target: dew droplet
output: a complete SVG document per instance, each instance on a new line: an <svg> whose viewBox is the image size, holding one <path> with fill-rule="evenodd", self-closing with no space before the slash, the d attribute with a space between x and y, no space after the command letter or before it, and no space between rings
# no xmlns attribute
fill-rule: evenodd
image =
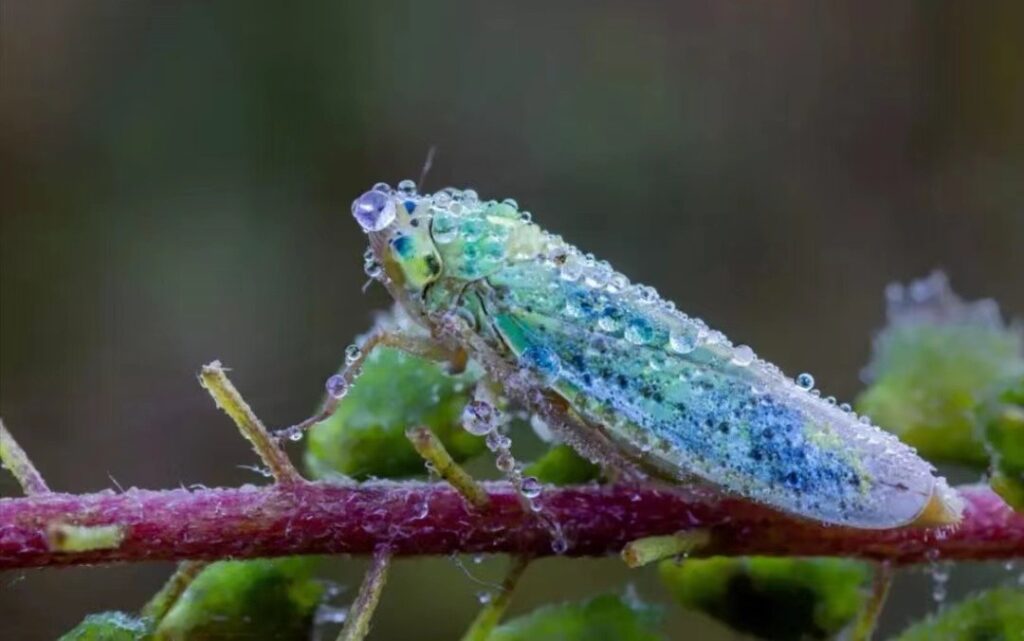
<svg viewBox="0 0 1024 641"><path fill-rule="evenodd" d="M382 264L375 260L371 260L364 263L364 271L367 276L374 279L379 279L383 272Z"/></svg>
<svg viewBox="0 0 1024 641"><path fill-rule="evenodd" d="M542 486L540 482L534 477L529 476L523 478L522 485L522 492L523 496L529 499L535 498L541 494Z"/></svg>
<svg viewBox="0 0 1024 641"><path fill-rule="evenodd" d="M478 436L490 435L494 431L495 423L495 410L490 404L477 400L468 402L463 410L462 419L462 423L465 430L471 434Z"/></svg>
<svg viewBox="0 0 1024 641"><path fill-rule="evenodd" d="M603 316L598 319L597 324L598 327L601 331L610 333L615 332L618 328L618 322L613 318L609 316Z"/></svg>
<svg viewBox="0 0 1024 641"><path fill-rule="evenodd" d="M941 605L946 599L948 592L948 586L951 570L951 566L949 562L933 561L929 568L933 583L932 595L935 602Z"/></svg>
<svg viewBox="0 0 1024 641"><path fill-rule="evenodd" d="M335 399L340 399L344 397L348 389L348 384L343 376L339 374L335 374L328 378L325 384L325 389L328 394Z"/></svg>
<svg viewBox="0 0 1024 641"><path fill-rule="evenodd" d="M676 333L672 332L669 338L669 348L673 351L680 354L686 354L692 352L696 346L696 336L689 333Z"/></svg>
<svg viewBox="0 0 1024 641"><path fill-rule="evenodd" d="M365 193L355 200L352 205L352 213L364 231L371 232L379 231L390 225L395 220L395 204L392 198L384 192L375 187L375 189Z"/></svg>
<svg viewBox="0 0 1024 641"><path fill-rule="evenodd" d="M814 387L815 381L814 377L810 374L805 372L798 375L796 379L796 383L798 386L806 391L810 391Z"/></svg>
<svg viewBox="0 0 1024 641"><path fill-rule="evenodd" d="M360 348L357 345L353 344L346 347L345 352L345 362L350 365L355 362L361 357L362 353Z"/></svg>
<svg viewBox="0 0 1024 641"><path fill-rule="evenodd" d="M583 316L583 310L579 305L572 301L567 301L563 310L563 314L568 318L575 319Z"/></svg>
<svg viewBox="0 0 1024 641"><path fill-rule="evenodd" d="M417 186L414 180L406 179L399 182L397 186L398 191L399 191L406 195L415 195L417 190Z"/></svg>
<svg viewBox="0 0 1024 641"><path fill-rule="evenodd" d="M751 364L755 357L753 349L746 345L740 345L735 348L733 353L732 362L737 365L745 367Z"/></svg>
<svg viewBox="0 0 1024 641"><path fill-rule="evenodd" d="M568 549L568 542L560 532L557 532L551 542L551 548L554 553L559 555L565 553Z"/></svg>
<svg viewBox="0 0 1024 641"><path fill-rule="evenodd" d="M476 594L477 600L481 605L485 605L490 603L493 599L493 595L489 592L485 591L481 591Z"/></svg>
<svg viewBox="0 0 1024 641"><path fill-rule="evenodd" d="M515 459L509 452L501 452L496 459L496 467L501 471L506 473L512 471L515 466Z"/></svg>

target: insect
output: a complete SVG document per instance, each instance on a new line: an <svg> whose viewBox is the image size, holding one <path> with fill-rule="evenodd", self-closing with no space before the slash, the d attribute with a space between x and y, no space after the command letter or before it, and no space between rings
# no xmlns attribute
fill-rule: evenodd
<svg viewBox="0 0 1024 641"><path fill-rule="evenodd" d="M434 194L419 194L414 183L404 180L395 190L381 183L354 201L352 213L369 238L368 272L380 279L399 305L425 331L380 333L370 339L436 358L470 357L480 362L502 393L538 413L559 436L589 458L676 482L701 481L791 514L821 522L868 529L956 523L960 514L960 499L915 451L851 411L812 393L813 381L807 374L793 380L745 346L734 346L721 334L662 300L652 288L634 284L607 265L542 229L513 201L481 200L473 190L446 189ZM349 370L329 381L329 391L339 398L356 374Z"/></svg>

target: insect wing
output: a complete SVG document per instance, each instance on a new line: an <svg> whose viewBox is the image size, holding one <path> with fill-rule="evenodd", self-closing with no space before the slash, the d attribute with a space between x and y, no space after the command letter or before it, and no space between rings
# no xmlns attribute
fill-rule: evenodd
<svg viewBox="0 0 1024 641"><path fill-rule="evenodd" d="M864 528L888 528L910 523L928 504L936 482L930 466L896 438L807 392L770 365L738 355L728 343L703 330L701 325L650 302L644 303L580 279L567 280L550 264L526 261L511 265L489 279L495 293L488 305L496 328L522 364L541 374L590 423L604 430L645 466L675 478L698 476L731 492L816 520Z"/></svg>

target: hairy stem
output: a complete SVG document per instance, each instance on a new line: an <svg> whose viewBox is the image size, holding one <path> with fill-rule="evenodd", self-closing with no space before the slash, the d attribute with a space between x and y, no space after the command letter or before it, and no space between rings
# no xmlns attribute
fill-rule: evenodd
<svg viewBox="0 0 1024 641"><path fill-rule="evenodd" d="M523 508L515 490L507 483L486 483L492 507L486 511L472 510L460 494L445 483L376 482L353 485L301 482L293 484L221 489L108 492L80 495L54 493L29 497L0 499L0 569L124 561L238 558L334 553L370 554L384 544L396 555L445 555L455 553L505 553L538 556L551 555L551 530ZM954 527L872 531L827 527L795 519L745 501L697 489L621 485L547 488L538 500L544 513L557 523L566 543L565 554L575 556L616 554L631 540L695 529L710 529L709 543L695 552L700 555L825 555L867 558L899 564L920 562L939 557L948 560L1010 559L1024 557L1024 515L1013 511L987 487L961 488L967 508L962 523ZM47 532L52 523L120 527L124 536L115 547L77 551L53 551L48 544Z"/></svg>

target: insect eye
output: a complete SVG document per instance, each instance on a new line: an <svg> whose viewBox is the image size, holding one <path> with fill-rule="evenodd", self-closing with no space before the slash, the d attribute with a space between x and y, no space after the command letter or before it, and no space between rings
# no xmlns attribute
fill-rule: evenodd
<svg viewBox="0 0 1024 641"><path fill-rule="evenodd" d="M355 200L352 205L352 214L363 229L368 232L380 231L392 223L395 218L395 205L392 198L380 191L372 190L365 193Z"/></svg>

